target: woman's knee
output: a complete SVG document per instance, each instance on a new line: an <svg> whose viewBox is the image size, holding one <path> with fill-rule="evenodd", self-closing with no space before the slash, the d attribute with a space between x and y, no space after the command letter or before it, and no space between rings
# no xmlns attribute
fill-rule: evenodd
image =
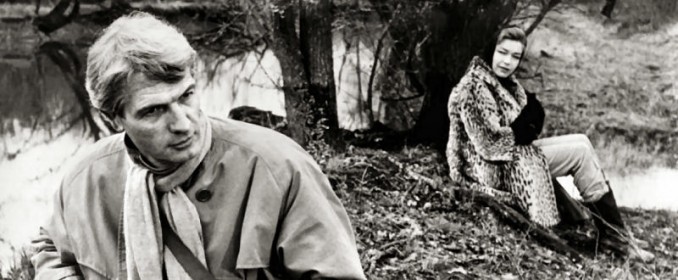
<svg viewBox="0 0 678 280"><path fill-rule="evenodd" d="M571 153L579 160L586 161L586 160L590 160L595 157L595 152L592 147L590 143L590 142L581 141L578 141L570 143L569 148Z"/></svg>
<svg viewBox="0 0 678 280"><path fill-rule="evenodd" d="M588 152L594 155L595 155L595 148L594 148L592 143L587 135L583 134L572 134L569 140L573 141L572 142L582 146L589 150Z"/></svg>

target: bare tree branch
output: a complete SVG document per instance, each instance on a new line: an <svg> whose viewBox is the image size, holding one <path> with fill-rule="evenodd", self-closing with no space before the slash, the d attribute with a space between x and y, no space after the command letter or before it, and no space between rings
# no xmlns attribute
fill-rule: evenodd
<svg viewBox="0 0 678 280"><path fill-rule="evenodd" d="M541 10L539 14L535 20L530 25L525 32L527 35L531 34L538 25L544 19L546 14L552 9L559 4L563 0L543 0Z"/></svg>

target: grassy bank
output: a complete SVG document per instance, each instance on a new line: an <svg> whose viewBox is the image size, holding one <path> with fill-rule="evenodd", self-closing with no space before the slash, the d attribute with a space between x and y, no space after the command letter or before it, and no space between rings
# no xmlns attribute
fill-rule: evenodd
<svg viewBox="0 0 678 280"><path fill-rule="evenodd" d="M535 78L523 79L526 87L537 93L544 104L547 114L545 137L569 133L585 133L591 138L598 151L605 168L618 173L638 172L653 166L676 167L678 128L678 94L673 85L678 75L673 69L678 61L678 55L674 54L678 41L672 39L678 27L674 14L661 9L666 1L656 0L641 4L628 0L619 2L612 20L599 15L599 6L594 3L569 3L556 12L550 13L539 28L530 37L527 65L531 72L528 76L539 75Z"/></svg>
<svg viewBox="0 0 678 280"><path fill-rule="evenodd" d="M591 246L576 245L589 258L581 263L574 263L564 256L546 248L523 232L515 230L495 218L491 211L476 204L455 199L450 191L442 159L431 151L424 149L409 149L402 152L391 154L369 150L355 150L350 156L335 158L327 171L337 187L337 191L348 209L357 232L363 265L371 279L507 279L675 279L678 275L675 265L678 261L678 238L675 233L678 229L678 213L666 211L645 211L622 209L627 223L637 237L645 239L651 244L650 250L657 255L657 260L650 265L617 258L598 252Z"/></svg>

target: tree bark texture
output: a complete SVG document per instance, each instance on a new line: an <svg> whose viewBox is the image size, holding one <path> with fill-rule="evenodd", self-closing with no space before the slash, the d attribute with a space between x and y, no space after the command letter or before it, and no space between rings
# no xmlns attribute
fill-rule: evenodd
<svg viewBox="0 0 678 280"><path fill-rule="evenodd" d="M332 47L332 13L330 0L275 0L273 3L271 39L270 45L281 66L288 124L291 137L301 145L315 153L327 150L326 143L337 150L343 150L343 140L338 125L336 102L336 90L334 81ZM297 32L297 17L299 26ZM295 11L299 12L298 17Z"/></svg>
<svg viewBox="0 0 678 280"><path fill-rule="evenodd" d="M417 42L422 41L425 36L420 19L421 7L415 1L398 1L394 3L384 0L370 0L371 4L379 16L381 21L385 27L384 35L387 35L392 43L384 50L386 54L380 67L382 73L375 86L377 91L381 93L380 101L386 104L383 109L386 117L383 121L390 127L397 130L410 130L417 116L410 110L422 101L417 100L424 96L425 89L417 74L417 61L415 57ZM375 63L378 61L375 55Z"/></svg>
<svg viewBox="0 0 678 280"><path fill-rule="evenodd" d="M285 99L285 107L290 135L296 142L303 146L308 143L310 136L308 132L313 125L312 121L307 118L312 115L312 109L313 99L309 91L304 66L302 54L300 50L300 46L296 31L294 7L291 1L287 0L278 0L273 2L274 7L271 18L272 24L271 40L270 45L281 66L283 82L283 88Z"/></svg>
<svg viewBox="0 0 678 280"><path fill-rule="evenodd" d="M304 60L304 65L309 83L309 93L315 100L314 115L317 128L313 132L315 140L323 140L335 148L343 150L341 134L338 123L336 100L336 89L334 79L332 49L332 23L333 19L330 0L302 0L300 12L300 43L302 56Z"/></svg>

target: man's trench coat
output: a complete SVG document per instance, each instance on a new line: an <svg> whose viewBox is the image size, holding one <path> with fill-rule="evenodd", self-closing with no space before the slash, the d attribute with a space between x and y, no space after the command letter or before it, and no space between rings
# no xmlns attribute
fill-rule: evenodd
<svg viewBox="0 0 678 280"><path fill-rule="evenodd" d="M290 139L271 130L232 120L210 119L213 131L212 147L185 192L199 212L209 271L218 279L283 278L321 278L364 279L353 232L345 210L332 190L326 177L311 157L299 146ZM83 276L87 279L117 279L125 266L122 227L123 194L129 162L123 134L118 134L97 142L90 153L82 159L65 177L55 196L52 216L35 242L38 252L32 259L36 267L37 279L65 279L75 276Z"/></svg>

